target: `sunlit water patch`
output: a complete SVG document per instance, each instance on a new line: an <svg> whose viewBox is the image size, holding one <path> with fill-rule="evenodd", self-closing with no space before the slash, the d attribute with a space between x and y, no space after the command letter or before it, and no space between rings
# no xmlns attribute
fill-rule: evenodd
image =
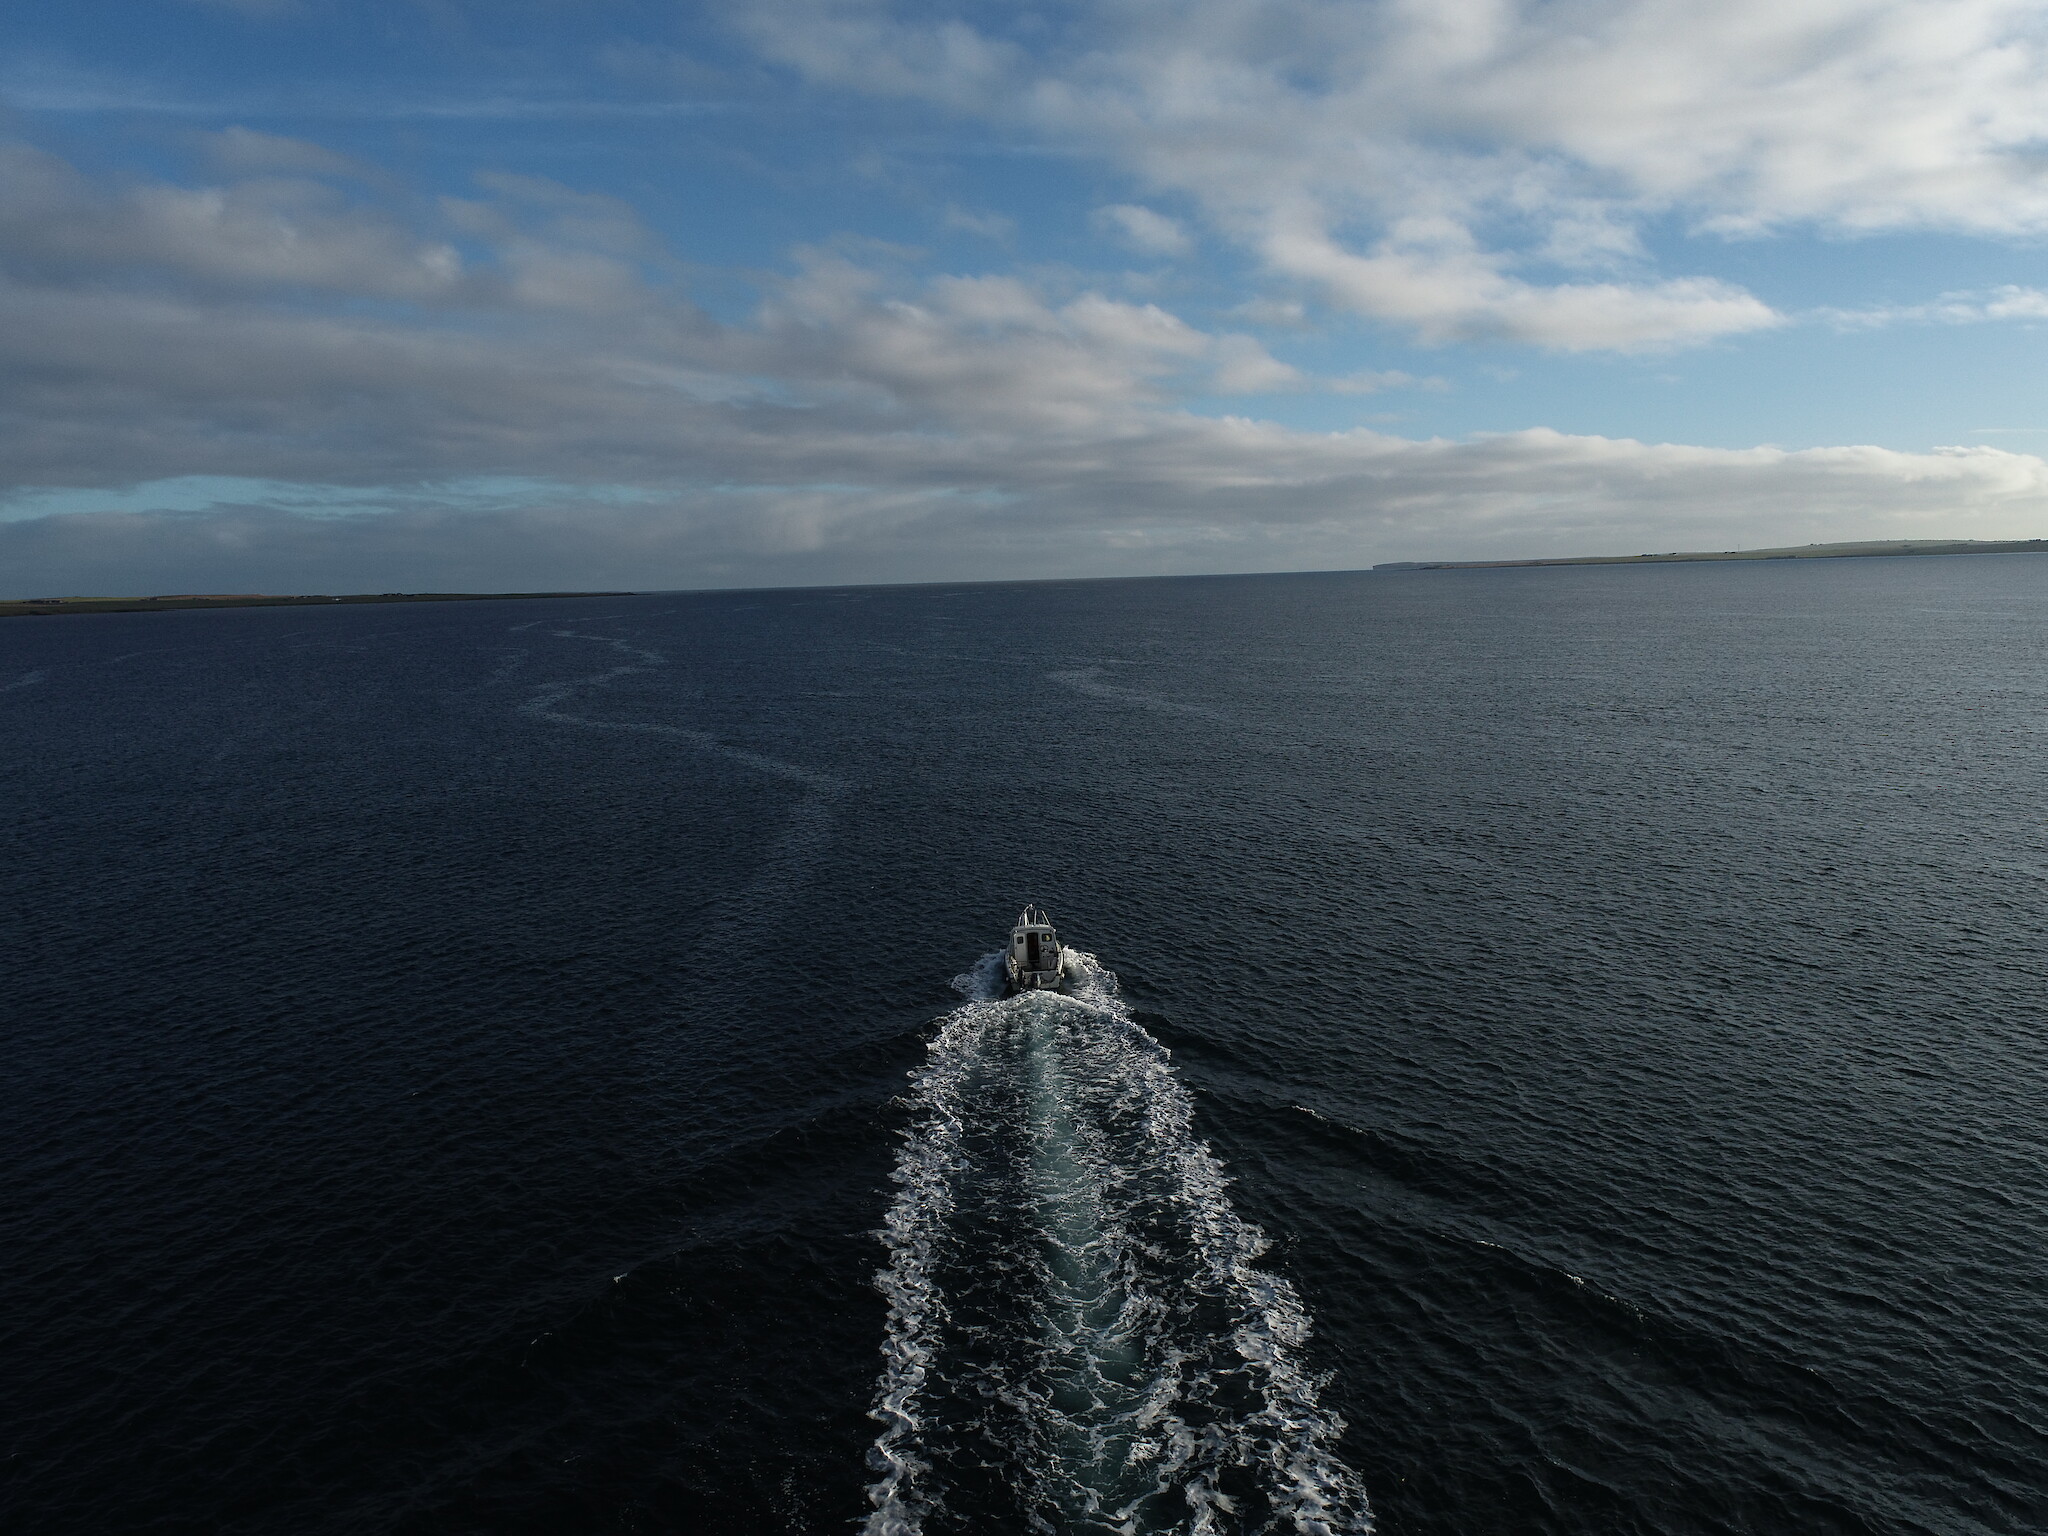
<svg viewBox="0 0 2048 1536"><path fill-rule="evenodd" d="M869 1536L1025 1527L1042 1532L1368 1532L1373 1525L1364 1489L1333 1449L1343 1423L1318 1403L1318 1382L1301 1360L1309 1322L1289 1282L1255 1266L1266 1240L1232 1211L1221 1166L1192 1129L1192 1102L1163 1049L1121 1007L1113 974L1071 949L1067 990L999 999L995 955L955 983L970 1000L944 1019L910 1095L915 1117L895 1170L897 1193L884 1230L890 1261L878 1280L891 1305L877 1403Z"/></svg>

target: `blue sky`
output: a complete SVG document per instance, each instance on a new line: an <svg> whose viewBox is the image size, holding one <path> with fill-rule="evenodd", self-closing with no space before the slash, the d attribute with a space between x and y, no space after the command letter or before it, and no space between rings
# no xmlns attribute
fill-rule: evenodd
<svg viewBox="0 0 2048 1536"><path fill-rule="evenodd" d="M746 6L301 0L87 3L17 12L0 53L0 588L79 590L718 584L1362 566L1376 560L1751 545L1831 538L2048 534L2048 409L2039 357L2048 332L2048 32L2041 7L1998 0L1728 0L1138 0L1001 8L859 0L761 0Z"/></svg>

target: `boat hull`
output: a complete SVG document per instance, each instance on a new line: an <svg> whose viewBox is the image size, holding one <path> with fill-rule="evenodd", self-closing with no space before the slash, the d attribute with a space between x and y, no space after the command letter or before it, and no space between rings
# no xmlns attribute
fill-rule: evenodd
<svg viewBox="0 0 2048 1536"><path fill-rule="evenodd" d="M1009 994L1038 990L1057 990L1063 981L1063 970L1025 970L1006 964L1006 989Z"/></svg>
<svg viewBox="0 0 2048 1536"><path fill-rule="evenodd" d="M1065 953L1047 915L1035 906L1027 906L1012 928L1009 945L1003 957L1006 994L1011 995L1025 991L1057 990L1061 984L1065 968Z"/></svg>

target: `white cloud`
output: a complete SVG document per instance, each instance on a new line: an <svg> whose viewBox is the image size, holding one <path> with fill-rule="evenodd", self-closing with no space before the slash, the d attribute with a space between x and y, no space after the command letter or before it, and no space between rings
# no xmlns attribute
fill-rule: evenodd
<svg viewBox="0 0 2048 1536"><path fill-rule="evenodd" d="M447 241L419 239L390 218L348 202L329 184L307 178L261 177L227 185L190 188L152 182L112 190L91 184L70 165L26 145L0 143L0 245L11 266L70 284L143 269L219 286L274 285L423 299L451 290L462 276L462 261Z"/></svg>
<svg viewBox="0 0 2048 1536"><path fill-rule="evenodd" d="M1399 370L1364 371L1327 380L1325 387L1338 394L1368 394L1390 389L1413 387L1442 392L1450 387L1448 381L1438 376L1419 378Z"/></svg>
<svg viewBox="0 0 2048 1536"><path fill-rule="evenodd" d="M699 354L729 370L773 376L788 390L820 391L820 398L873 413L878 427L923 420L1063 429L1079 427L1159 398L1158 383L1206 359L1216 343L1158 306L1127 303L1085 292L1057 305L1017 278L939 277L911 295L890 295L876 273L828 253L809 252L802 270L773 291L753 328L728 332Z"/></svg>
<svg viewBox="0 0 2048 1536"><path fill-rule="evenodd" d="M2048 290L2006 284L1991 290L1949 292L1928 303L1852 310L1826 309L1817 312L1817 317L1845 329L1868 329L1902 323L1968 324L2016 320L2048 319Z"/></svg>
<svg viewBox="0 0 2048 1536"><path fill-rule="evenodd" d="M1009 217L992 211L976 211L949 204L943 216L943 224L947 229L956 230L999 242L1007 242L1015 236L1016 222Z"/></svg>
<svg viewBox="0 0 2048 1536"><path fill-rule="evenodd" d="M1096 209L1093 222L1129 248L1147 255L1175 257L1187 254L1193 248L1193 242L1178 222L1149 208L1127 204L1115 204Z"/></svg>
<svg viewBox="0 0 2048 1536"><path fill-rule="evenodd" d="M1231 316L1244 322L1269 328L1297 330L1306 327L1308 319L1306 306L1298 300L1282 299L1261 296L1245 301L1229 311Z"/></svg>
<svg viewBox="0 0 2048 1536"><path fill-rule="evenodd" d="M1215 346L1216 359L1211 385L1219 394L1258 394L1298 390L1308 387L1310 381L1300 370L1273 357L1253 338L1241 334L1218 337Z"/></svg>
<svg viewBox="0 0 2048 1536"><path fill-rule="evenodd" d="M1317 229L1288 222L1274 227L1265 238L1264 251L1277 269L1318 282L1335 301L1363 313L1407 323L1425 340L1503 338L1570 352L1595 350L1638 351L1663 348L1776 326L1782 318L1746 291L1713 280L1694 278L1637 286L1609 282L1533 285L1505 273L1503 259L1476 250L1463 230L1437 222L1408 221L1367 256L1350 253Z"/></svg>
<svg viewBox="0 0 2048 1536"><path fill-rule="evenodd" d="M0 479L33 511L48 487L115 490L176 477L211 476L298 486L245 505L24 517L0 530L0 561L21 586L73 590L689 584L720 582L1362 565L1375 559L1778 542L1881 533L2013 535L2048 515L2048 463L1986 448L1917 455L1867 448L1729 451L1530 432L1463 442L1406 440L1363 430L1322 434L1185 412L1176 401L1203 392L1432 387L1395 371L1316 381L1241 334L1209 335L1161 306L986 274L911 280L838 251L807 251L743 322L714 322L678 289L673 263L620 204L533 179L489 177L471 200L354 202L314 179L264 176L217 186L99 185L58 161L22 152L0 161L10 195L0 200ZM440 272L421 254L460 241L461 265ZM286 515L291 506L354 508L351 517Z"/></svg>
<svg viewBox="0 0 2048 1536"><path fill-rule="evenodd" d="M265 133L240 126L232 126L219 132L198 135L212 163L232 174L251 175L267 173L325 176L381 181L383 174L363 163L307 141Z"/></svg>
<svg viewBox="0 0 2048 1536"><path fill-rule="evenodd" d="M978 10L900 9L889 0L782 0L750 6L743 26L768 55L838 87L911 96L1029 127L1101 156L1148 185L1194 200L1212 223L1258 253L1276 273L1314 284L1334 302L1441 337L1490 333L1568 350L1678 345L1773 323L1769 308L1741 290L1695 278L1546 282L1514 269L1538 262L1610 268L1640 263L1639 224L1675 213L1703 229L1750 235L1798 226L1849 233L1923 228L2000 235L2047 230L2048 32L2036 0L1510 0L1123 0L1081 5L1037 52L977 27ZM1435 233L1420 243L1399 233L1420 223Z"/></svg>
<svg viewBox="0 0 2048 1536"><path fill-rule="evenodd" d="M388 494L383 516L295 517L260 506L224 506L209 514L76 514L0 524L0 564L15 585L81 591L487 589L680 586L1030 576L1356 567L1379 560L1510 557L1778 545L1842 537L2032 537L2048 509L2048 461L1984 448L1916 455L1871 448L1729 451L1531 432L1462 442L1410 441L1366 431L1312 435L1239 419L1169 417L1121 434L1049 441L1025 435L983 437L962 453L939 442L761 438L755 484L699 482L629 500L562 492L495 511L449 511L444 494ZM801 462L831 486L758 483Z"/></svg>

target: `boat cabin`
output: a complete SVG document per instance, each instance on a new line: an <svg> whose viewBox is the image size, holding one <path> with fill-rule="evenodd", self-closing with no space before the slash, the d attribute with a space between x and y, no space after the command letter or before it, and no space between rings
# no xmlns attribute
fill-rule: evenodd
<svg viewBox="0 0 2048 1536"><path fill-rule="evenodd" d="M1005 959L1005 970L1013 988L1049 988L1058 986L1062 969L1062 951L1056 932L1045 913L1034 906L1028 906L1013 927L1010 946Z"/></svg>

